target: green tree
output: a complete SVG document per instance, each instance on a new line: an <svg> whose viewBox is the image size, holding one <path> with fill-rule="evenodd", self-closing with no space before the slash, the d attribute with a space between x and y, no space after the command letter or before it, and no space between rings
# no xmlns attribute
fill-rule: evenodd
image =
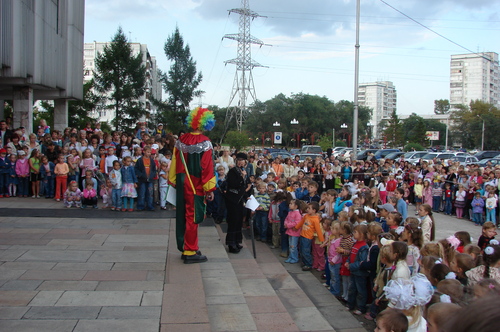
<svg viewBox="0 0 500 332"><path fill-rule="evenodd" d="M434 100L434 113L437 114L445 114L449 112L450 110L450 105L449 100L445 99Z"/></svg>
<svg viewBox="0 0 500 332"><path fill-rule="evenodd" d="M166 123L169 129L174 130L182 126L189 111L189 105L194 97L200 96L203 92L197 89L202 80L202 74L197 72L196 64L191 55L189 45L184 45L184 41L177 26L175 32L169 37L164 45L164 51L168 60L172 62L171 66L167 73L159 72L159 76L163 86L164 90L168 96L167 101L160 109L158 121Z"/></svg>
<svg viewBox="0 0 500 332"><path fill-rule="evenodd" d="M354 105L353 102L343 100L336 102L331 101L327 97L300 93L298 94L292 94L290 97L280 94L265 102L257 101L253 105L249 114L243 126L244 130L248 131L252 137L258 137L265 133L270 133L276 131L282 131L283 142L285 146L296 146L296 141L298 137L312 140L312 136L316 139L323 135L332 133L334 128L336 139L347 137L352 132L353 114ZM358 116L359 130L359 138L364 137L367 132L367 125L371 115L371 110L365 107L360 107ZM341 130L341 125L344 123L348 124L350 128ZM293 119L297 120L299 124L290 124ZM279 128L272 125L276 122L280 123Z"/></svg>
<svg viewBox="0 0 500 332"><path fill-rule="evenodd" d="M36 105L33 109L33 122L34 132L36 132L36 129L40 121L40 120L44 119L49 127L54 128L54 105L52 101L43 100L41 101L40 102L40 107L36 107Z"/></svg>
<svg viewBox="0 0 500 332"><path fill-rule="evenodd" d="M453 141L460 142L464 148L481 148L482 138L483 120L484 122L484 150L496 150L500 148L500 140L496 134L500 131L500 110L491 104L479 100L471 101L470 106L464 105L455 106L456 110L452 112L451 121L454 124L452 128L452 135Z"/></svg>
<svg viewBox="0 0 500 332"><path fill-rule="evenodd" d="M95 61L96 69L94 74L95 80L95 87L98 92L104 94L106 99L110 102L105 108L115 111L115 117L112 121L112 125L118 130L128 129L134 125L139 120L147 115L145 105L141 105L139 98L144 95L146 86L146 70L142 62L142 54L140 53L134 56L132 49L120 26L117 32L110 43L105 46L103 53L98 54Z"/></svg>
<svg viewBox="0 0 500 332"><path fill-rule="evenodd" d="M403 127L402 123L397 115L396 111L394 110L391 115L389 119L381 121L381 123L385 121L384 127L385 127L384 133L390 146L394 147L398 147L404 145L404 138Z"/></svg>
<svg viewBox="0 0 500 332"><path fill-rule="evenodd" d="M426 147L427 142L426 131L428 130L424 119L416 114L414 113L402 122L404 137L404 141L411 143L416 143Z"/></svg>
<svg viewBox="0 0 500 332"><path fill-rule="evenodd" d="M68 102L68 123L70 127L80 128L84 128L87 122L95 123L95 119L90 117L91 112L97 110L102 101L101 95L94 93L94 80L91 80L83 84L84 95L82 100L72 100Z"/></svg>
<svg viewBox="0 0 500 332"><path fill-rule="evenodd" d="M244 132L234 131L229 131L226 135L224 142L230 146L230 147L234 147L236 150L240 150L245 147L249 145L249 138L248 133Z"/></svg>

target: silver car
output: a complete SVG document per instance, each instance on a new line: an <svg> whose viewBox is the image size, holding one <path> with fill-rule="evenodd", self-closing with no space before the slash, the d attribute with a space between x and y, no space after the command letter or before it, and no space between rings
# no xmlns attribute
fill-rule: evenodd
<svg viewBox="0 0 500 332"><path fill-rule="evenodd" d="M460 163L460 165L464 166L474 164L478 164L479 162L479 161L475 156L465 155L460 155L451 158L451 161Z"/></svg>

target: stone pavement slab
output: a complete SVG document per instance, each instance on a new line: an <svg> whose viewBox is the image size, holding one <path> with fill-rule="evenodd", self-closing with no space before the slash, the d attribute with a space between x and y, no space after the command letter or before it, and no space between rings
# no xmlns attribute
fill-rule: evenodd
<svg viewBox="0 0 500 332"><path fill-rule="evenodd" d="M26 320L4 320L0 321L0 332L11 332L15 331L30 332L38 332L42 331L59 332L63 332L74 331L75 327L79 320Z"/></svg>
<svg viewBox="0 0 500 332"><path fill-rule="evenodd" d="M83 319L95 319L98 317L101 307L76 306L74 307L53 307L46 306L42 307L33 307L22 317L25 319L37 320L35 319L46 320L55 319L60 320Z"/></svg>
<svg viewBox="0 0 500 332"><path fill-rule="evenodd" d="M139 331L144 332L157 332L159 329L159 321L152 319L141 319L127 320L123 319L119 320L112 319L108 320L102 319L96 320L79 320L73 332L135 332Z"/></svg>
<svg viewBox="0 0 500 332"><path fill-rule="evenodd" d="M139 306L143 295L143 291L66 291L54 305L59 306Z"/></svg>
<svg viewBox="0 0 500 332"><path fill-rule="evenodd" d="M141 306L119 307L108 307L110 306L100 308L98 319L121 319L125 320L136 319L144 319L159 320L161 313L161 306L147 306L149 307Z"/></svg>

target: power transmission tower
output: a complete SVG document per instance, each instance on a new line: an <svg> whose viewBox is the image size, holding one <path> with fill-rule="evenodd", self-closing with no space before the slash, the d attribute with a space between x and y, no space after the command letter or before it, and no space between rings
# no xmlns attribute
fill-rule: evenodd
<svg viewBox="0 0 500 332"><path fill-rule="evenodd" d="M251 44L264 45L262 41L250 35L250 24L253 19L257 17L264 17L249 9L249 0L241 0L241 8L233 9L229 10L229 13L236 13L240 15L239 24L239 33L235 34L226 34L223 38L231 39L238 42L238 47L237 58L225 61L225 64L236 64L236 70L235 77L226 115L224 131L221 139L223 139L228 129L230 123L233 117L236 119L237 129L241 132L243 121L248 111L248 104L247 106L248 97L251 97L255 102L256 98L255 89L251 70L255 67L265 67L251 59ZM236 106L231 105L237 95L240 98Z"/></svg>

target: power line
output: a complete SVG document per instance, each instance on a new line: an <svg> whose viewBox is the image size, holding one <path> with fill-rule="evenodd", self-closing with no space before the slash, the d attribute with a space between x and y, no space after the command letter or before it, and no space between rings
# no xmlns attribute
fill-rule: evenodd
<svg viewBox="0 0 500 332"><path fill-rule="evenodd" d="M355 23L352 21L340 21L332 19L326 19L308 18L300 17L302 18L290 17L268 16L268 18L276 19L291 20L298 21L296 20L311 21L316 21L314 22L320 21L324 22L345 23ZM443 29L466 30L471 30L492 31L499 31L500 29L496 28L482 28L460 27L439 27ZM368 25L392 26L413 27L413 25L403 24L392 23L374 22L368 22L364 21L363 24Z"/></svg>
<svg viewBox="0 0 500 332"><path fill-rule="evenodd" d="M484 56L484 55L477 52L475 52L464 46L448 38L420 22L406 14L389 4L386 1L382 0L378 0L395 11L412 21L424 28L455 45L471 53L478 55L478 56L488 60L490 59Z"/></svg>
<svg viewBox="0 0 500 332"><path fill-rule="evenodd" d="M261 11L259 12L268 13L283 14L302 15L300 16L307 15L325 16L338 17L355 17L355 15L347 14L336 14L314 13L292 12L270 11ZM484 21L480 20L476 20L454 19L430 18L415 18L421 20L435 20L455 22L470 22L493 23L500 23L500 20L488 20ZM361 15L362 18L374 18L381 19L379 18L390 19L397 19L400 17L388 16L379 16ZM296 18L299 19L301 18Z"/></svg>

